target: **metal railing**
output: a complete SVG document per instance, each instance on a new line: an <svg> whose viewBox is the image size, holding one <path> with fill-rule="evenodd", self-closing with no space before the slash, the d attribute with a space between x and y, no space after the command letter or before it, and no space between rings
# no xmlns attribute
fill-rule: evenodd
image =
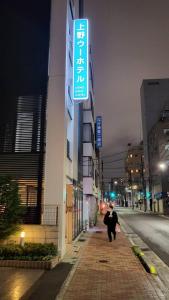
<svg viewBox="0 0 169 300"><path fill-rule="evenodd" d="M58 226L58 220L59 206L57 205L43 205L42 210L42 223L45 225L53 225Z"/></svg>

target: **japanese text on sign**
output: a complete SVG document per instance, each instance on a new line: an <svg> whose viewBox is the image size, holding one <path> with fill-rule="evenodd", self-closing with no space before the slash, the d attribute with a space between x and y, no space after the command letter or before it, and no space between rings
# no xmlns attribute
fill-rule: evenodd
<svg viewBox="0 0 169 300"><path fill-rule="evenodd" d="M88 98L88 20L86 19L75 19L74 22L73 46L73 99L76 100L87 100Z"/></svg>
<svg viewBox="0 0 169 300"><path fill-rule="evenodd" d="M96 119L96 147L98 148L102 147L102 118L101 116L97 116Z"/></svg>

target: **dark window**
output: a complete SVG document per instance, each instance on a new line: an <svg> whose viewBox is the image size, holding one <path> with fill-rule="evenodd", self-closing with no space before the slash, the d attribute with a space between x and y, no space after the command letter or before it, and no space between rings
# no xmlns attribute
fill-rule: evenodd
<svg viewBox="0 0 169 300"><path fill-rule="evenodd" d="M71 14L72 20L74 19L73 14L72 1L70 0L69 3L70 10Z"/></svg>
<svg viewBox="0 0 169 300"><path fill-rule="evenodd" d="M83 176L86 177L93 177L94 179L94 163L92 157L84 156L83 159Z"/></svg>
<svg viewBox="0 0 169 300"><path fill-rule="evenodd" d="M92 94L90 91L90 95L89 100L90 98L89 102L87 102L86 106L84 102L83 109L85 111L91 111L93 119L94 121L94 110L93 99Z"/></svg>
<svg viewBox="0 0 169 300"><path fill-rule="evenodd" d="M67 138L67 157L70 161L71 160L70 147L70 142Z"/></svg>
<svg viewBox="0 0 169 300"><path fill-rule="evenodd" d="M73 66L72 59L70 51L69 52L69 59L71 66Z"/></svg>
<svg viewBox="0 0 169 300"><path fill-rule="evenodd" d="M161 84L157 81L152 81L147 83L149 84L147 85L157 85Z"/></svg>
<svg viewBox="0 0 169 300"><path fill-rule="evenodd" d="M97 171L95 169L95 186L98 187L99 179L99 177Z"/></svg>
<svg viewBox="0 0 169 300"><path fill-rule="evenodd" d="M71 121L72 119L72 114L73 106L73 102L71 97L71 93L70 86L68 86L68 92L67 105L68 113L70 117Z"/></svg>
<svg viewBox="0 0 169 300"><path fill-rule="evenodd" d="M91 92L90 93L90 97L91 109L93 118L94 120L94 111L93 98Z"/></svg>
<svg viewBox="0 0 169 300"><path fill-rule="evenodd" d="M92 143L93 147L94 145L94 136L92 126L90 123L87 123L83 124L83 142L88 143Z"/></svg>
<svg viewBox="0 0 169 300"><path fill-rule="evenodd" d="M93 88L94 87L93 76L92 66L90 62L89 66L90 72L90 76L92 87Z"/></svg>

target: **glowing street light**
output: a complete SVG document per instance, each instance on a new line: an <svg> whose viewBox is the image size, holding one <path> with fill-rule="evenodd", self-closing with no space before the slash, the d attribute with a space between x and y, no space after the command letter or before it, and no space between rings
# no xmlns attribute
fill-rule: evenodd
<svg viewBox="0 0 169 300"><path fill-rule="evenodd" d="M164 171L168 168L167 167L166 163L162 162L161 161L158 165L159 169L162 169L160 170Z"/></svg>
<svg viewBox="0 0 169 300"><path fill-rule="evenodd" d="M119 183L116 181L114 181L114 184L117 185Z"/></svg>

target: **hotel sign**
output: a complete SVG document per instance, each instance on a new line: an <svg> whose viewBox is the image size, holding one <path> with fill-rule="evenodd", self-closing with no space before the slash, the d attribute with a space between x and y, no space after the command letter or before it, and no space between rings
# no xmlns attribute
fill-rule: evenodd
<svg viewBox="0 0 169 300"><path fill-rule="evenodd" d="M101 116L97 116L96 119L96 148L101 148L102 146L102 118Z"/></svg>
<svg viewBox="0 0 169 300"><path fill-rule="evenodd" d="M72 95L74 100L78 100L80 101L87 100L88 98L88 94L89 90L88 83L89 79L88 72L88 65L89 61L88 57L89 53L88 38L88 20L86 19L76 19L75 21L74 19L73 40L73 95Z"/></svg>

